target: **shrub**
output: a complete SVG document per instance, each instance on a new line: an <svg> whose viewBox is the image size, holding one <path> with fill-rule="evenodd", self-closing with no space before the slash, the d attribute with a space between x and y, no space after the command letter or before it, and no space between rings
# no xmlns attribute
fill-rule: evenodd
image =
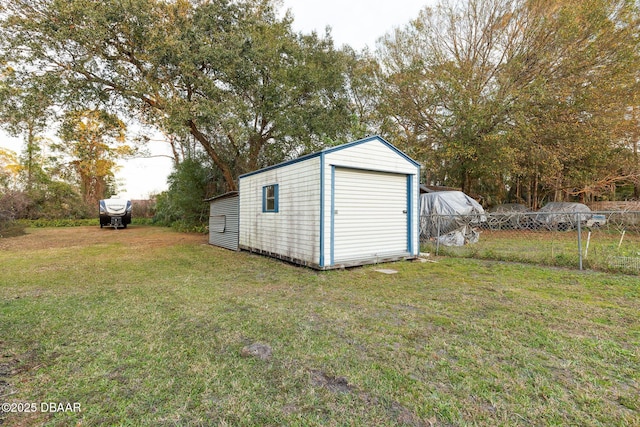
<svg viewBox="0 0 640 427"><path fill-rule="evenodd" d="M208 215L208 206L204 201L209 183L211 179L209 170L202 161L195 159L185 159L168 178L169 186L168 190L158 195L156 201L156 213L153 219L160 224L170 226L183 230L188 230L192 231L205 228Z"/></svg>
<svg viewBox="0 0 640 427"><path fill-rule="evenodd" d="M26 215L30 202L29 198L25 192L13 190L8 190L0 194L0 228L3 223L8 223L18 218L22 218Z"/></svg>

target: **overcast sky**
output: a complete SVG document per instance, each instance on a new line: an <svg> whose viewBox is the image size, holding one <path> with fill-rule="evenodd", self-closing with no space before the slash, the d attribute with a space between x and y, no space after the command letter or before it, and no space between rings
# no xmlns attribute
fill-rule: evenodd
<svg viewBox="0 0 640 427"><path fill-rule="evenodd" d="M327 26L331 26L331 34L337 49L346 43L358 51L367 47L374 50L376 40L397 27L402 26L418 16L419 11L425 6L434 4L436 0L325 0L321 1L301 0L283 0L282 13L289 8L294 16L293 27L295 31L309 33L314 30L323 35ZM142 199L166 189L166 178L171 171L172 161L164 156L148 159L138 159L121 162L122 167L116 174L123 195L132 199ZM0 146L10 149L18 153L22 150L23 141L8 138L0 132ZM154 154L165 155L171 153L168 144L154 141L150 148Z"/></svg>
<svg viewBox="0 0 640 427"><path fill-rule="evenodd" d="M401 27L417 17L420 10L427 5L434 5L436 0L325 0L321 1L299 0L284 0L283 10L290 9L294 16L293 29L307 33L315 30L320 34L324 34L325 27L330 26L332 37L337 48L347 44L359 51L366 46L373 50L376 40L397 27Z"/></svg>

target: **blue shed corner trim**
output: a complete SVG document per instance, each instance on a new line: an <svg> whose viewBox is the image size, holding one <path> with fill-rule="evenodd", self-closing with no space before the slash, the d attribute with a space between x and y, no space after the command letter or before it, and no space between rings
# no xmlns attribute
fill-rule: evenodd
<svg viewBox="0 0 640 427"><path fill-rule="evenodd" d="M320 216L319 226L320 230L319 231L319 248L320 252L319 259L319 266L324 269L325 265L325 217L325 172L325 159L324 154L321 154L320 159L320 207L319 218Z"/></svg>

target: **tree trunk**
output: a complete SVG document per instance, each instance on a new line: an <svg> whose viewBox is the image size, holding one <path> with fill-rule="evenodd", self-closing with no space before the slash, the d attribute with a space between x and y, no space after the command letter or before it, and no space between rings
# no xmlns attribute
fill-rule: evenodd
<svg viewBox="0 0 640 427"><path fill-rule="evenodd" d="M636 169L640 170L640 159L638 153L638 141L634 141L633 146L633 150L634 158L636 165ZM635 200L638 200L640 197L640 183L636 180L634 183L634 190L633 195ZM615 190L615 185L614 188Z"/></svg>
<svg viewBox="0 0 640 427"><path fill-rule="evenodd" d="M188 123L190 132L194 137L203 147L214 163L221 171L225 181L228 191L237 191L237 186L235 178L228 164L223 161L218 154L206 136L200 132L193 120L189 120Z"/></svg>
<svg viewBox="0 0 640 427"><path fill-rule="evenodd" d="M250 136L249 145L249 158L248 164L249 170L248 172L259 169L259 161L260 153L266 141L264 139L261 135Z"/></svg>
<svg viewBox="0 0 640 427"><path fill-rule="evenodd" d="M469 182L468 175L468 171L464 167L461 172L460 181L460 187L462 192L467 193L468 193L468 180Z"/></svg>
<svg viewBox="0 0 640 427"><path fill-rule="evenodd" d="M34 156L35 149L34 144L35 135L34 134L33 126L29 125L28 129L27 140L27 184L26 189L29 193L33 187L34 176L33 178Z"/></svg>
<svg viewBox="0 0 640 427"><path fill-rule="evenodd" d="M533 197L532 196L533 201L532 208L533 210L537 210L539 208L538 203L538 174L536 173L534 177L534 179L532 191Z"/></svg>

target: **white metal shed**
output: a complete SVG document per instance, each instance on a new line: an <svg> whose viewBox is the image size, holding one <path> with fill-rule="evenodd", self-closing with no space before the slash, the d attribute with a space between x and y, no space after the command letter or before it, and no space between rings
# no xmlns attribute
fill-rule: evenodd
<svg viewBox="0 0 640 427"><path fill-rule="evenodd" d="M412 258L419 254L419 229L418 198L420 165L378 135L324 150L240 176L239 181L240 214L239 221L239 248L264 254L319 269L328 269Z"/></svg>

